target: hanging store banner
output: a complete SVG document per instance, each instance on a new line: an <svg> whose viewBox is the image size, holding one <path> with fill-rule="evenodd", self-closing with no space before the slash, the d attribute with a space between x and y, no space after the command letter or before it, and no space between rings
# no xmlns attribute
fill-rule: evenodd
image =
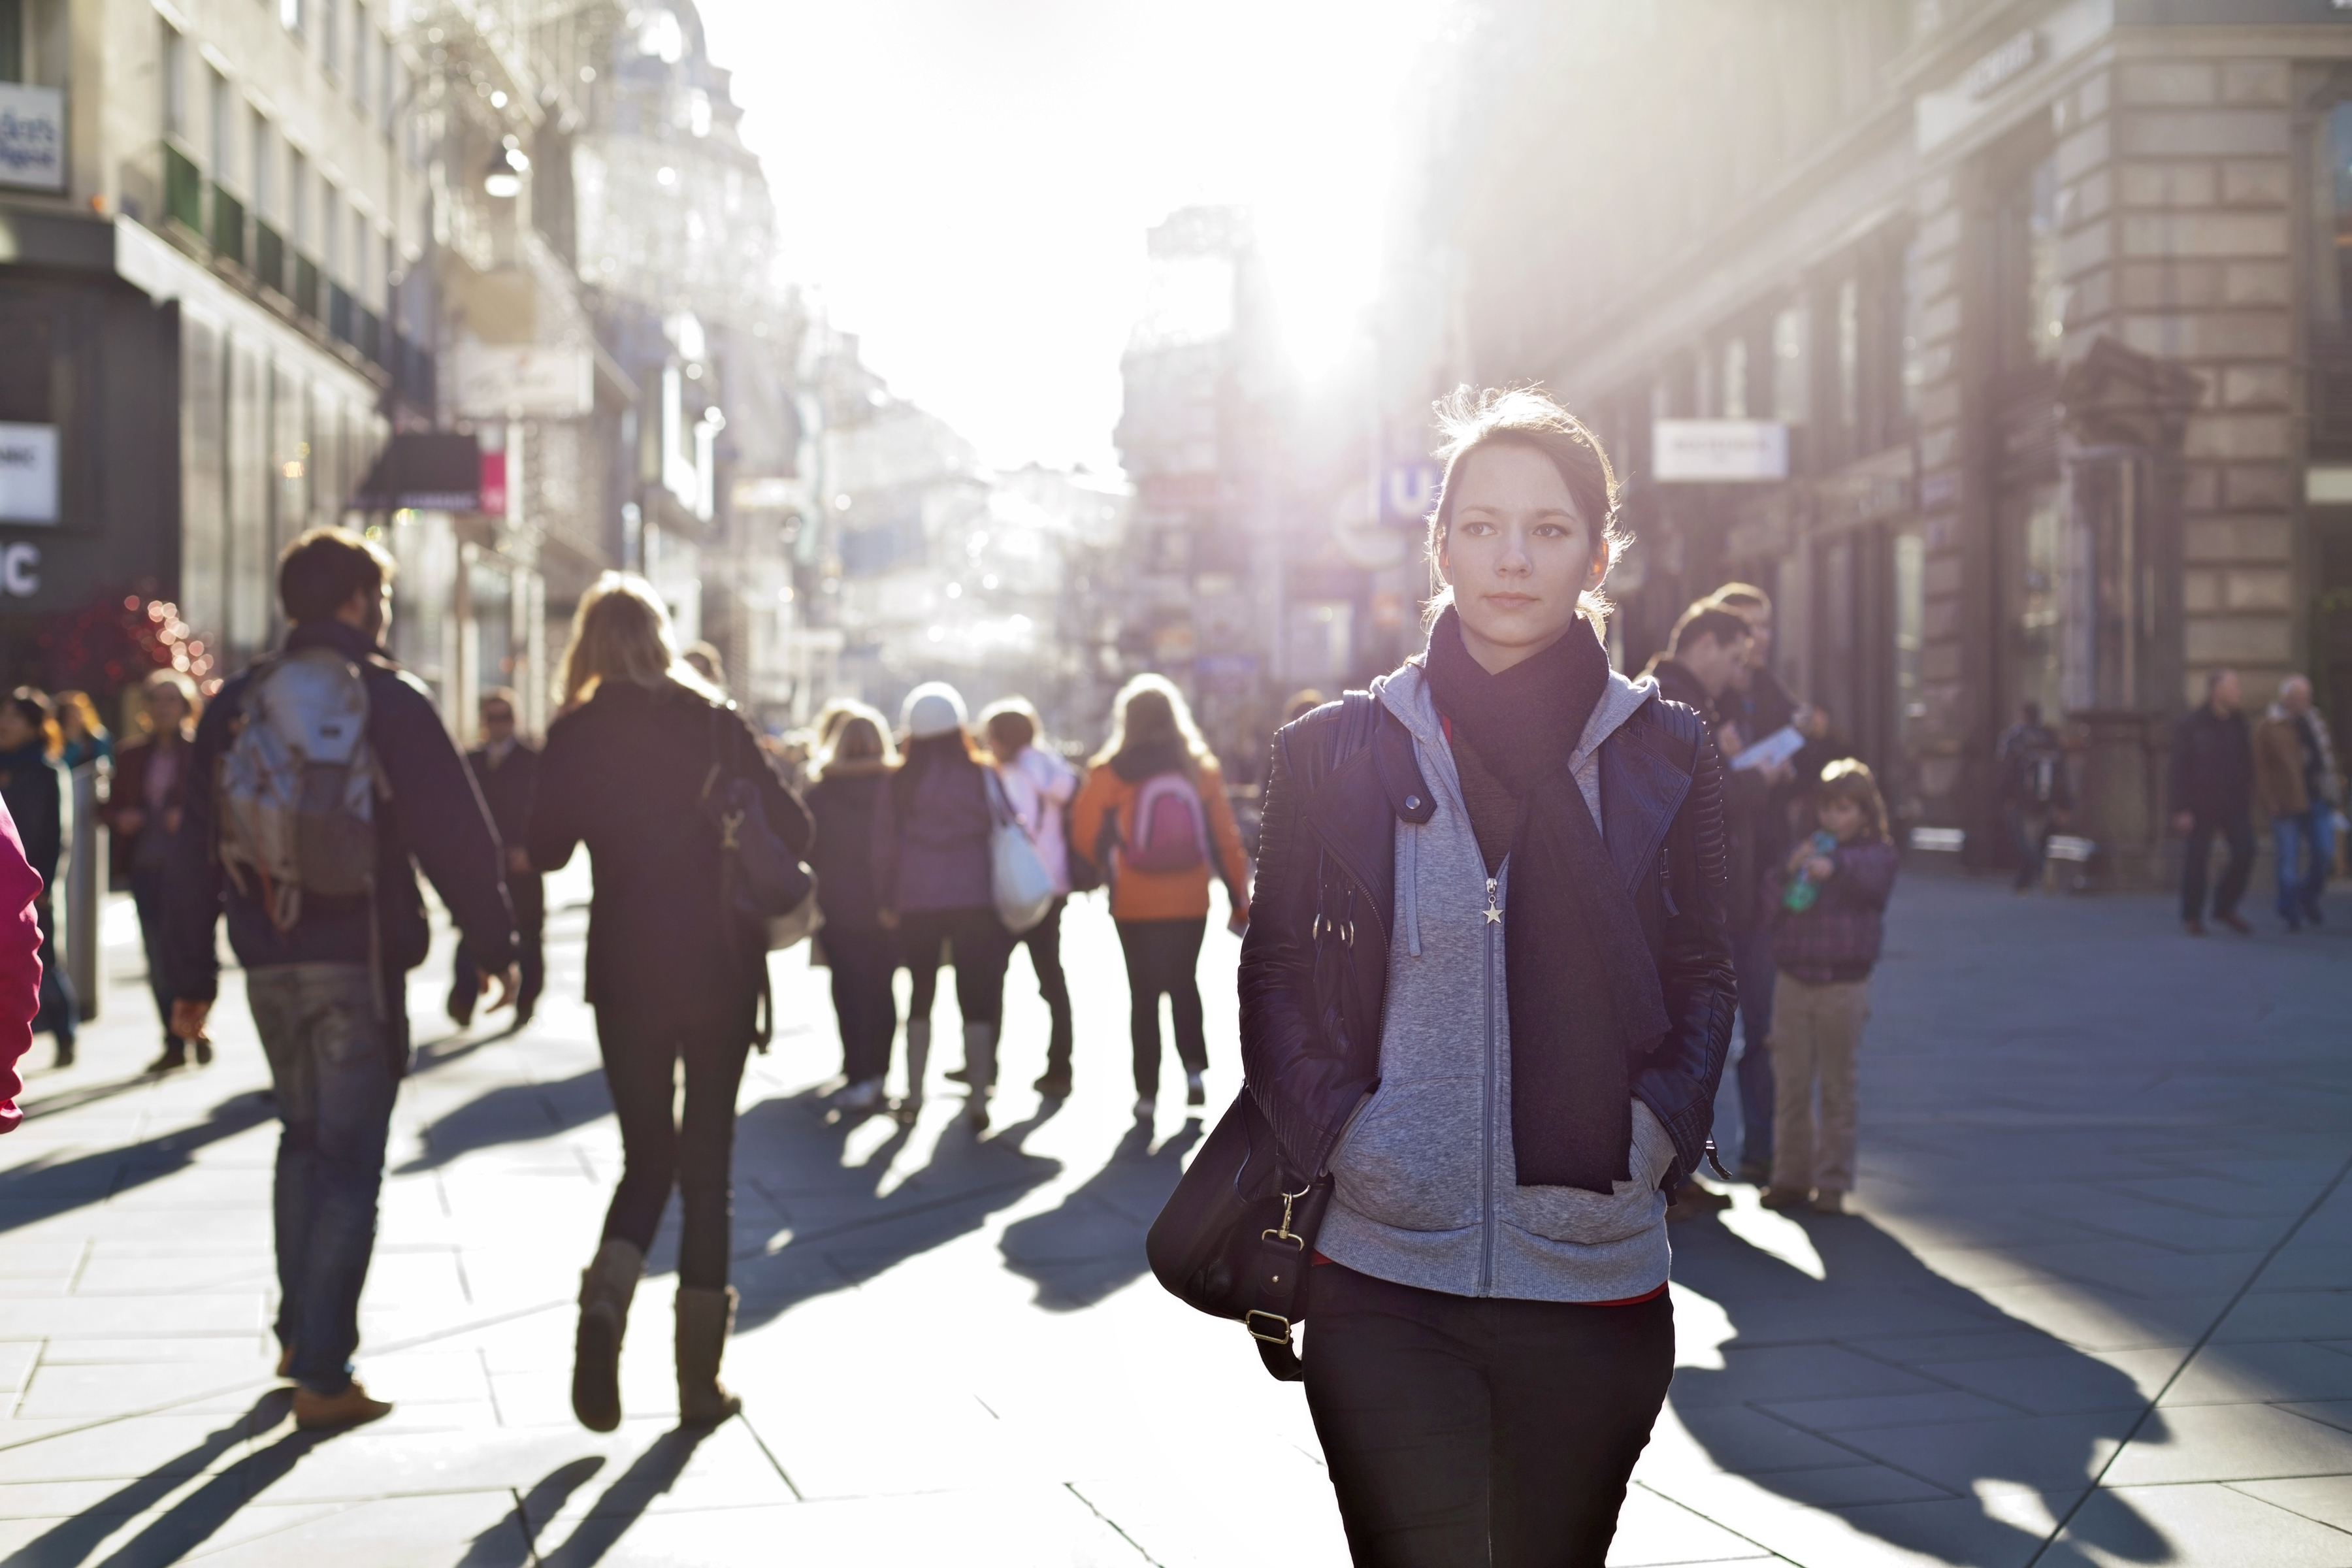
<svg viewBox="0 0 2352 1568"><path fill-rule="evenodd" d="M53 525L59 521L58 428L50 425L0 424L0 522Z"/></svg>
<svg viewBox="0 0 2352 1568"><path fill-rule="evenodd" d="M1652 469L1657 482L1729 483L1778 481L1788 478L1788 430L1786 425L1772 421L1715 419L1662 419L1654 422Z"/></svg>
<svg viewBox="0 0 2352 1568"><path fill-rule="evenodd" d="M65 190L66 175L63 155L66 111L63 89L15 83L0 83L0 187L56 192ZM18 14L12 5L7 14L13 18Z"/></svg>

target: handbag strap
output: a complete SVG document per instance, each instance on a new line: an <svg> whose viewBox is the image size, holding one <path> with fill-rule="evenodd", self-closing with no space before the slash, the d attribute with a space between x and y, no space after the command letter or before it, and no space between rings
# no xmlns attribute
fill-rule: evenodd
<svg viewBox="0 0 2352 1568"><path fill-rule="evenodd" d="M1263 1230L1252 1256L1253 1304L1243 1319L1267 1373L1280 1382L1303 1381L1305 1368L1294 1347L1291 1332L1299 1315L1295 1301L1312 1264L1313 1242L1329 1191L1328 1178L1321 1178L1298 1193L1283 1192L1283 1214L1278 1225Z"/></svg>

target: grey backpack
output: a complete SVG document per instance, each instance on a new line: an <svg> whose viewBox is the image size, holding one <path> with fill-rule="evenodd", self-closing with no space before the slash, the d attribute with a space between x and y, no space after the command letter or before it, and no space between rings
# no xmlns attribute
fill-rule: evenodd
<svg viewBox="0 0 2352 1568"><path fill-rule="evenodd" d="M271 658L259 668L247 689L236 730L220 766L216 800L221 864L243 891L261 901L278 931L290 930L300 915L304 893L344 899L373 890L376 866L375 806L385 789L368 740L369 700L362 670L331 647L315 647Z"/></svg>

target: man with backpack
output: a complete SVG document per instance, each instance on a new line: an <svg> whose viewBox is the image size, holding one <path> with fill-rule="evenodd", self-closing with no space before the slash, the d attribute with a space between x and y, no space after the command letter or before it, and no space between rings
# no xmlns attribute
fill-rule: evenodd
<svg viewBox="0 0 2352 1568"><path fill-rule="evenodd" d="M283 648L225 686L197 729L176 858L165 944L173 972L173 1035L200 1039L219 984L214 930L223 911L271 1071L282 1128L274 1177L282 1374L295 1381L293 1415L305 1430L356 1425L389 1412L352 1376L360 1298L372 1254L389 1118L409 1057L404 975L425 959L431 937L414 868L420 863L454 918L485 985L498 978L497 1009L514 998L516 938L498 837L471 776L423 687L383 655L394 563L376 546L342 529L317 529L299 537L279 558L278 590L289 627Z"/></svg>
<svg viewBox="0 0 2352 1568"><path fill-rule="evenodd" d="M2039 702L2022 702L2020 721L2007 729L1998 743L1996 764L1999 800L2020 861L2012 890L2022 895L2042 879L2050 837L2054 828L2063 825L2072 801L2063 748L2057 734L2043 722Z"/></svg>

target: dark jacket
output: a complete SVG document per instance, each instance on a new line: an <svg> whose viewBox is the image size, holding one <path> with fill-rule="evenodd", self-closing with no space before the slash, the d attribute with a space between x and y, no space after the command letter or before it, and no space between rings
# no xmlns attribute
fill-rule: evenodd
<svg viewBox="0 0 2352 1568"><path fill-rule="evenodd" d="M692 1028L751 1032L766 957L763 946L740 941L720 910L720 840L698 804L715 761L731 775L756 781L770 827L794 854L806 857L813 838L808 813L785 787L742 716L671 681L655 689L612 680L601 684L591 700L558 718L549 730L526 840L533 865L543 873L562 868L583 841L591 854L594 879L586 960L588 1000L597 1007Z"/></svg>
<svg viewBox="0 0 2352 1568"><path fill-rule="evenodd" d="M2060 738L2048 725L2019 721L2003 732L1996 750L1996 796L2002 804L2034 811L2067 808L2071 804L2071 784Z"/></svg>
<svg viewBox="0 0 2352 1568"><path fill-rule="evenodd" d="M889 773L877 761L870 769L861 770L855 763L836 763L809 789L806 800L815 827L809 864L817 875L819 902L828 928L864 932L879 929L877 889L874 868L874 824L877 797L888 788Z"/></svg>
<svg viewBox="0 0 2352 1568"><path fill-rule="evenodd" d="M1785 853L1785 802L1781 792L1768 784L1759 769L1737 770L1724 766L1723 803L1727 878L1724 904L1727 930L1736 934L1758 931L1769 918L1762 878L1777 848ZM1721 721L1742 725L1742 739L1750 743L1762 737L1751 730L1757 717L1744 698L1727 691L1720 700L1709 697L1695 675L1678 662L1664 658L1654 660L1649 671L1664 700L1691 708L1703 721L1712 741Z"/></svg>
<svg viewBox="0 0 2352 1568"><path fill-rule="evenodd" d="M2188 811L2207 821L2224 821L2247 816L2252 801L2253 763L2250 729L2241 713L2217 714L2210 704L2202 704L2181 718L2175 726L2169 766L2169 795L2174 812Z"/></svg>
<svg viewBox="0 0 2352 1568"><path fill-rule="evenodd" d="M1894 846L1885 839L1857 839L1829 852L1837 872L1820 886L1811 908L1802 911L1788 910L1780 901L1791 877L1785 864L1774 867L1766 885L1774 905L1773 955L1776 966L1801 981L1817 985L1866 980L1882 952L1884 914L1896 875L1899 858Z"/></svg>
<svg viewBox="0 0 2352 1568"><path fill-rule="evenodd" d="M1434 807L1408 730L1382 709L1367 746L1335 765L1343 705L1332 702L1278 731L1264 801L1257 889L1238 976L1246 1086L1274 1128L1287 1177L1319 1175L1359 1105L1377 1088L1396 898L1396 823L1427 823ZM1664 1038L1627 1064L1633 1091L1673 1137L1677 1155L1664 1184L1670 1189L1695 1170L1704 1153L1735 1011L1736 986L1722 913L1723 846L1720 769L1699 715L1682 706L1653 700L1599 748L1603 838L1629 889L1659 972L1670 1026Z"/></svg>
<svg viewBox="0 0 2352 1568"><path fill-rule="evenodd" d="M62 852L62 769L47 753L40 742L10 752L0 752L0 795L16 826L27 862L43 881L42 896L46 898L55 879Z"/></svg>
<svg viewBox="0 0 2352 1568"><path fill-rule="evenodd" d="M466 752L467 761L504 848L523 847L536 787L541 756L539 749L517 739L502 761L494 764L486 747ZM532 928L543 918L543 880L536 871L518 873L509 858L506 869L509 893L519 922Z"/></svg>
<svg viewBox="0 0 2352 1568"><path fill-rule="evenodd" d="M399 977L426 956L431 933L415 871L421 867L455 920L468 952L484 972L500 972L515 961L515 934L497 836L470 775L423 685L398 668L364 634L338 621L299 624L287 635L286 650L331 646L361 668L370 705L368 740L391 792L376 806L377 865L373 919L364 899L306 898L301 916L289 932L277 931L265 907L226 878L218 857L212 787L252 679L250 670L230 680L206 710L196 732L189 777L207 782L187 791L167 882L167 945L174 996L209 1001L216 995L218 963L212 932L226 906L231 947L246 969L303 963L370 963L373 932L379 936L386 1005L402 1011L405 989Z"/></svg>
<svg viewBox="0 0 2352 1568"><path fill-rule="evenodd" d="M168 843L167 825L154 822L147 797L148 773L160 750L154 737L146 736L124 745L115 756L110 796L102 816L110 836L110 883L117 890L130 888L131 872L137 868L141 844ZM184 809L188 779L192 771L192 752L182 746L177 759L179 766L163 800L164 810ZM147 818L137 831L128 831L123 825L124 813L135 811Z"/></svg>
<svg viewBox="0 0 2352 1568"><path fill-rule="evenodd" d="M904 770L890 778L877 797L871 840L875 884L884 907L901 912L993 907L989 837L992 826L985 773L978 764L956 765L950 759L936 759L909 782Z"/></svg>

